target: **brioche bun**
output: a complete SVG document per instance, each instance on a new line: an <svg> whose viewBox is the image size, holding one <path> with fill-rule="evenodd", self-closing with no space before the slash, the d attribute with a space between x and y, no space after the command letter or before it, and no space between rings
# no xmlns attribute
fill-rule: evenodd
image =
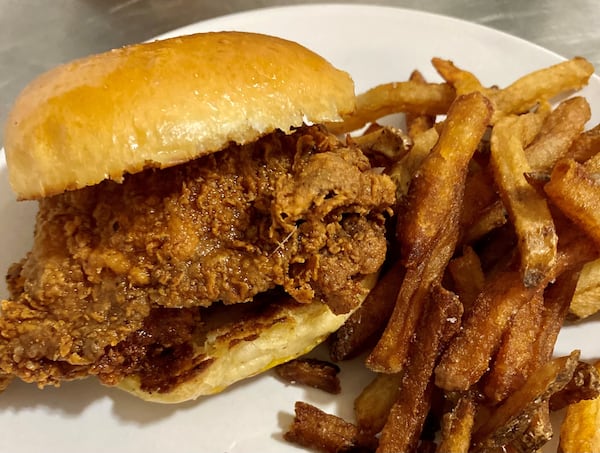
<svg viewBox="0 0 600 453"><path fill-rule="evenodd" d="M96 184L105 179L119 180L127 173L136 173L150 167L165 168L223 149L231 142L241 144L250 142L277 129L286 131L307 122L316 123L335 121L354 108L354 87L351 78L319 56L296 43L265 35L239 32L218 32L192 35L130 46L70 62L47 72L28 85L18 98L8 118L5 131L5 148L11 186L19 199L36 199Z"/></svg>

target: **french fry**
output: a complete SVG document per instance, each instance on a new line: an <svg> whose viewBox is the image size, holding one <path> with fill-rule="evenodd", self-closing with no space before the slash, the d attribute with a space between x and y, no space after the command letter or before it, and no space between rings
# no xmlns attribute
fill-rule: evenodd
<svg viewBox="0 0 600 453"><path fill-rule="evenodd" d="M541 405L532 411L531 415L531 419L527 427L524 432L515 438L510 444L511 449L518 453L528 453L537 452L553 437L553 428L550 416L550 411L548 401L544 400Z"/></svg>
<svg viewBox="0 0 600 453"><path fill-rule="evenodd" d="M479 163L472 160L470 166L465 185L465 189L463 207L460 218L461 244L469 244L473 238L467 238L471 230L474 226L483 222L483 217L493 210L492 206L498 203L499 199L494 183L493 177L489 169L488 162ZM500 206L502 213L502 221L504 221L504 211L503 206ZM480 234L485 234L486 231Z"/></svg>
<svg viewBox="0 0 600 453"><path fill-rule="evenodd" d="M383 430L379 439L379 445L375 453L394 453L402 451L414 451L417 446L420 432L430 407L433 389L433 383L427 380L427 385L423 391L415 395L411 396L411 400L408 404L398 400L392 407L389 413Z"/></svg>
<svg viewBox="0 0 600 453"><path fill-rule="evenodd" d="M508 116L498 121L493 129L491 139L491 166L504 205L515 228L519 241L519 248L521 255L521 269L525 286L536 286L553 265L556 258L557 237L552 217L545 198L529 184L524 175L531 170L523 148L536 135L544 119L544 114L531 113L519 116Z"/></svg>
<svg viewBox="0 0 600 453"><path fill-rule="evenodd" d="M432 150L439 138L438 130L433 127L413 137L413 145L407 154L398 162L393 165L388 174L397 186L396 194L398 202L402 202L408 193L411 180L416 172L420 167L422 163Z"/></svg>
<svg viewBox="0 0 600 453"><path fill-rule="evenodd" d="M453 409L442 417L440 440L436 453L469 453L472 432L474 424L477 406L471 394L468 393L460 397Z"/></svg>
<svg viewBox="0 0 600 453"><path fill-rule="evenodd" d="M343 118L343 122L327 124L328 128L333 134L339 134L354 131L369 123L389 114L410 112L421 115L434 115L445 114L455 97L454 89L447 84L430 83L424 84L417 81L404 81L379 85L357 96L355 112Z"/></svg>
<svg viewBox="0 0 600 453"><path fill-rule="evenodd" d="M600 153L596 153L583 163L583 166L587 172L594 175L600 173Z"/></svg>
<svg viewBox="0 0 600 453"><path fill-rule="evenodd" d="M580 361L577 365L572 378L566 386L550 398L550 410L555 411L560 410L567 406L578 402L582 400L588 400L600 397L600 371L590 363Z"/></svg>
<svg viewBox="0 0 600 453"><path fill-rule="evenodd" d="M532 359L527 368L534 369L540 367L551 359L557 337L568 309L569 303L575 288L579 272L573 270L561 274L544 293L544 305L538 331L538 336L532 344ZM549 419L550 402L565 389L563 388L540 406L533 414L530 422L524 433L515 439L511 445L517 452L527 453L536 451L553 436L553 428Z"/></svg>
<svg viewBox="0 0 600 453"><path fill-rule="evenodd" d="M581 401L568 407L560 431L560 440L559 451L563 453L594 453L600 451L600 396L595 399ZM596 370L600 371L600 361L595 363Z"/></svg>
<svg viewBox="0 0 600 453"><path fill-rule="evenodd" d="M401 159L410 149L411 141L409 137L401 131L395 128L385 126L369 133L354 137L348 137L349 141L359 146L364 153L370 156L375 155L380 155L386 158L391 162L395 162Z"/></svg>
<svg viewBox="0 0 600 453"><path fill-rule="evenodd" d="M397 373L402 370L407 357L409 349L422 309L429 294L429 289L441 279L441 273L452 252L455 239L446 235L436 246L430 258L422 268L412 268L407 270L395 303L393 311L380 338L375 347L366 359L366 366L374 372Z"/></svg>
<svg viewBox="0 0 600 453"><path fill-rule="evenodd" d="M600 123L594 127L580 134L572 143L565 157L569 157L581 163L586 161L593 156L600 153Z"/></svg>
<svg viewBox="0 0 600 453"><path fill-rule="evenodd" d="M588 172L584 165L578 163L572 159L563 159L556 164L552 172L551 178L544 188L550 200L568 217L582 228L599 247L600 245L600 183L595 173Z"/></svg>
<svg viewBox="0 0 600 453"><path fill-rule="evenodd" d="M457 68L452 61L439 58L433 58L432 63L437 72L441 75L444 80L454 87L457 96L467 94L476 91L486 95L486 90L476 76L470 72L463 69Z"/></svg>
<svg viewBox="0 0 600 453"><path fill-rule="evenodd" d="M540 102L549 100L563 93L579 89L586 85L589 79L594 72L594 66L584 58L577 57L549 67L532 72L520 78L505 88L491 94L490 97L495 107L492 123L494 124L502 117L511 114L518 114L527 112Z"/></svg>
<svg viewBox="0 0 600 453"><path fill-rule="evenodd" d="M391 408L379 440L378 453L387 453L411 451L415 448L422 428L431 403L431 395L433 383L431 377L438 357L448 340L459 330L462 313L462 306L457 296L437 286L433 290L420 320L415 339L411 346L408 364L404 369L398 392L398 398Z"/></svg>
<svg viewBox="0 0 600 453"><path fill-rule="evenodd" d="M356 310L338 331L334 332L330 348L330 356L335 361L345 360L354 357L371 345L370 340L375 341L374 337L382 331L394 308L394 304L404 276L404 267L398 262L383 274L360 307Z"/></svg>
<svg viewBox="0 0 600 453"><path fill-rule="evenodd" d="M435 115L431 115L408 112L405 114L406 126L406 130L409 137L413 138L430 129L434 126L436 117ZM416 70L411 73L409 79L410 81L419 83L426 84L426 81L421 72Z"/></svg>
<svg viewBox="0 0 600 453"><path fill-rule="evenodd" d="M487 128L492 110L487 98L478 93L473 93L457 98L450 108L437 143L420 168L413 181L409 194L409 206L403 217L404 221L398 224L403 253L408 267L416 266L426 258L432 248L432 243L438 240L442 230L449 229L451 224L457 220L450 220L460 213L469 161L472 157Z"/></svg>
<svg viewBox="0 0 600 453"><path fill-rule="evenodd" d="M527 74L505 88L485 87L475 75L450 61L434 57L431 62L446 83L427 83L417 70L404 82L380 85L358 96L357 110L331 129L335 132L349 132L370 123L364 136L347 138L365 148L376 166L383 167L397 185L397 223L386 270L364 304L334 336L332 356L336 360L354 356L377 341L365 364L377 375L355 400L355 425L310 406L297 406L295 422L286 438L322 451L449 453L532 453L539 450L553 435L550 413L567 405L567 416L561 428L561 452L600 452L600 398L600 375L594 366L579 360L579 351L552 360L555 343L567 314L583 317L600 310L600 125L584 132L591 111L584 97L566 97L586 84L594 69L588 61L579 57ZM408 138L375 122L389 113L405 113ZM555 108L551 107L559 95L565 99ZM436 123L437 114L446 117Z"/></svg>
<svg viewBox="0 0 600 453"><path fill-rule="evenodd" d="M541 404L566 385L570 380L577 365L579 357L579 351L573 351L569 356L559 357L547 363L533 373L524 385L509 396L506 401L496 408L488 419L474 432L472 442L474 452L487 451L485 450L501 447L512 441L527 428L532 414Z"/></svg>
<svg viewBox="0 0 600 453"><path fill-rule="evenodd" d="M537 137L526 149L527 160L533 171L549 173L558 160L567 154L576 138L580 135L591 116L590 106L584 97L575 97L566 100L559 104L546 118Z"/></svg>
<svg viewBox="0 0 600 453"><path fill-rule="evenodd" d="M467 246L463 248L463 254L451 260L448 265L448 270L452 278L454 285L454 289L462 303L465 312L469 312L474 302L484 285L485 278L479 258L472 248Z"/></svg>
<svg viewBox="0 0 600 453"><path fill-rule="evenodd" d="M536 292L540 292L541 288L526 288L523 284L519 271L505 271L498 273L488 281L474 304L469 316L464 320L462 332L450 343L449 347L435 371L437 385L446 390L467 390L480 379L487 369L492 356L500 342L505 327L515 311L534 297Z"/></svg>
<svg viewBox="0 0 600 453"><path fill-rule="evenodd" d="M444 270L453 253L458 237L458 223L468 163L485 131L491 114L491 108L487 100L478 92L457 99L450 109L436 146L426 158L413 180L408 197L408 206L398 224L398 228L407 270L391 317L379 341L367 359L367 366L375 372L400 372L407 357L407 351L421 312L423 302L431 286L440 281Z"/></svg>
<svg viewBox="0 0 600 453"><path fill-rule="evenodd" d="M341 369L336 365L322 360L306 358L298 358L279 365L275 368L276 374L287 382L291 383L304 385L319 389L332 394L339 394L341 390L340 381L338 375Z"/></svg>
<svg viewBox="0 0 600 453"><path fill-rule="evenodd" d="M295 417L293 422L284 435L285 440L326 453L336 453L356 447L361 445L364 441L355 425L351 424L336 416L324 412L312 405L302 402L296 402L295 407Z"/></svg>
<svg viewBox="0 0 600 453"><path fill-rule="evenodd" d="M579 268L575 267L574 268L561 274L545 291L544 296L544 304L537 338L532 345L533 355L532 367L539 367L551 359L556 341L559 333L567 314L569 306L569 301L571 300L579 274Z"/></svg>
<svg viewBox="0 0 600 453"><path fill-rule="evenodd" d="M528 302L523 305L515 315L511 323L511 328L506 330L502 339L499 349L495 355L491 368L484 381L483 392L492 404L503 401L508 395L523 385L533 370L531 363L537 364L531 346L537 338L543 309L543 292L538 292Z"/></svg>
<svg viewBox="0 0 600 453"><path fill-rule="evenodd" d="M374 435L378 433L383 429L389 413L391 409L398 397L402 375L400 372L393 374L377 374L373 380L366 386L355 400L354 405L354 410L357 426L362 432Z"/></svg>
<svg viewBox="0 0 600 453"><path fill-rule="evenodd" d="M480 239L492 231L506 224L507 222L507 215L506 210L501 200L497 200L481 211L479 217L471 224L462 231L461 243L466 244L471 244Z"/></svg>
<svg viewBox="0 0 600 453"><path fill-rule="evenodd" d="M581 271L569 308L569 312L570 316L580 320L588 317L600 311L600 260L595 260L585 264Z"/></svg>
<svg viewBox="0 0 600 453"><path fill-rule="evenodd" d="M407 378L401 373L379 374L363 390L355 400L354 409L355 415L359 429L367 434L374 435L382 430L388 417L390 411L397 400L401 391L406 384L413 385L418 385L418 381ZM448 317L445 318L447 328L440 332L430 331L431 338L440 333L445 343L453 333L454 329L458 329L460 314L457 310L461 310L461 306L457 305L457 300L445 294L445 298L436 309L445 309L449 317L455 321L448 324ZM420 354L422 360L427 354L434 356L438 344L426 339L422 352L418 347L413 347L414 352ZM430 325L428 329L435 329L436 325ZM412 372L417 371L417 364Z"/></svg>
<svg viewBox="0 0 600 453"><path fill-rule="evenodd" d="M507 270L495 273L488 281L476 301L472 310L463 322L463 328L450 344L435 371L437 385L446 390L467 390L481 378L488 368L491 358L498 347L503 334L509 322L522 305L544 290L548 284L564 272L580 268L584 263L597 257L597 251L586 242L575 240L578 236L575 231L567 231L563 237L556 264L540 283L534 287L525 287L517 270Z"/></svg>

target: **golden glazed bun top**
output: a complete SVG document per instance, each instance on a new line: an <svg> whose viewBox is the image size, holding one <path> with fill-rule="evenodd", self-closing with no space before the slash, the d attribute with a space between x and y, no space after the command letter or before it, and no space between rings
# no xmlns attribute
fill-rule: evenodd
<svg viewBox="0 0 600 453"><path fill-rule="evenodd" d="M135 173L149 167L165 168L223 149L231 142L248 143L276 129L288 130L305 122L317 123L336 120L354 108L354 87L351 78L319 56L296 43L265 35L237 32L199 34L135 45L88 57L60 66L42 75L23 90L9 115L5 131L5 148L11 186L20 199L35 199L96 184L105 179L120 180L125 173Z"/></svg>

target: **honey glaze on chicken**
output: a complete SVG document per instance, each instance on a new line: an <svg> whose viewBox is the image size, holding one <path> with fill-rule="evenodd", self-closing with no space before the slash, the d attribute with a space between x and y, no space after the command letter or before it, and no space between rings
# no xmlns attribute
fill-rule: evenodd
<svg viewBox="0 0 600 453"><path fill-rule="evenodd" d="M341 143L320 126L302 127L289 134L275 132L250 145L232 146L223 151L174 167L127 175L122 183L112 181L40 200L33 250L10 270L7 279L11 298L3 302L0 320L0 375L18 377L41 386L93 374L110 385L123 375L140 373L140 367L154 370L145 387L167 391L169 376L156 376L166 369L175 376L191 335L203 323L203 312L217 301L220 307L250 301L261 293L282 289L298 303L325 302L334 313L346 313L357 305L360 277L378 270L386 255L385 218L394 202L394 185L388 177L375 170L358 147Z"/></svg>

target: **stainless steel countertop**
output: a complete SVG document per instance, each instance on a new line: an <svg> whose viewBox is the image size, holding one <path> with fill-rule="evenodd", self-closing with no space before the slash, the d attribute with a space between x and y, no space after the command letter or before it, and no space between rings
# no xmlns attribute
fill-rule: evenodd
<svg viewBox="0 0 600 453"><path fill-rule="evenodd" d="M295 4L321 3L316 1L235 0L70 0L0 0L0 123L4 124L7 112L19 91L38 74L60 63L92 53L147 39L183 25L226 14L257 8ZM422 0L389 0L370 3L415 9L456 17L498 29L528 40L567 57L578 55L584 56L600 69L600 2L595 0ZM347 1L343 2L328 1L330 3L369 3L365 1Z"/></svg>

